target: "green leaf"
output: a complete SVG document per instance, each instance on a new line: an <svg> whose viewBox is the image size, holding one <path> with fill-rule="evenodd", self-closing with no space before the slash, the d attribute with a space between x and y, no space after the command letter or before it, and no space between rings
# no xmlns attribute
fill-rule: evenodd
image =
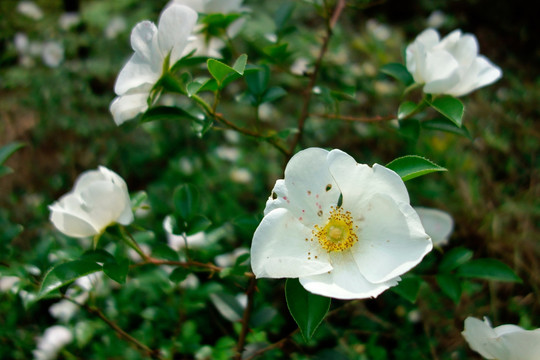
<svg viewBox="0 0 540 360"><path fill-rule="evenodd" d="M387 164L386 167L396 172L405 181L430 173L440 171L446 171L448 170L440 166L425 158L415 155L409 155L402 157L398 158Z"/></svg>
<svg viewBox="0 0 540 360"><path fill-rule="evenodd" d="M244 74L244 70L246 66L247 60L247 55L242 53L236 61L232 68L231 67L215 59L209 59L207 62L207 66L210 73L217 83L219 88L223 88L225 86L229 83L239 78Z"/></svg>
<svg viewBox="0 0 540 360"><path fill-rule="evenodd" d="M269 57L273 60L276 61L281 62L287 59L291 54L287 49L288 47L288 43L282 43L278 44L275 44L269 45L263 48L263 52Z"/></svg>
<svg viewBox="0 0 540 360"><path fill-rule="evenodd" d="M235 322L241 320L243 316L243 310L242 306L236 298L232 295L226 293L220 292L212 293L209 295L212 302L217 309L223 317L232 322Z"/></svg>
<svg viewBox="0 0 540 360"><path fill-rule="evenodd" d="M264 94L261 99L260 103L262 104L263 103L272 102L286 95L287 93L283 88L279 87L270 87Z"/></svg>
<svg viewBox="0 0 540 360"><path fill-rule="evenodd" d="M276 26L276 29L281 30L289 20L291 17L296 5L295 3L288 3L286 2L281 5L278 9L274 15L273 19Z"/></svg>
<svg viewBox="0 0 540 360"><path fill-rule="evenodd" d="M165 244L161 243L158 243L153 246L152 251L152 257L160 259L163 259L171 261L179 261L179 256L177 252Z"/></svg>
<svg viewBox="0 0 540 360"><path fill-rule="evenodd" d="M13 169L7 166L1 165L0 166L0 177L4 176L5 175L13 173Z"/></svg>
<svg viewBox="0 0 540 360"><path fill-rule="evenodd" d="M455 123L444 117L438 117L431 120L425 121L421 123L422 128L429 130L435 130L447 132L456 134L467 138L472 140L472 138L467 128L463 124L459 128Z"/></svg>
<svg viewBox="0 0 540 360"><path fill-rule="evenodd" d="M169 278L172 282L179 283L185 280L190 273L191 272L187 269L182 267L176 267L170 275Z"/></svg>
<svg viewBox="0 0 540 360"><path fill-rule="evenodd" d="M102 270L102 267L93 261L79 260L73 261L61 264L54 267L46 273L42 282L41 288L38 294L38 298L42 298L53 291L58 289L61 287L71 283L79 278Z"/></svg>
<svg viewBox="0 0 540 360"><path fill-rule="evenodd" d="M187 95L190 97L199 93L199 92L206 91L216 91L218 88L216 80L212 78L210 78L205 80L199 81L201 80L197 81L190 82L187 86Z"/></svg>
<svg viewBox="0 0 540 360"><path fill-rule="evenodd" d="M496 259L487 258L485 259L476 259L459 266L457 270L457 275L466 278L471 278L493 280L507 282L517 282L521 283L522 281L509 266Z"/></svg>
<svg viewBox="0 0 540 360"><path fill-rule="evenodd" d="M293 318L298 325L302 333L303 337L307 340L311 339L316 330L326 315L330 307L331 299L326 297L310 293L301 285L298 279L293 279L289 278L286 282L285 289L285 294L288 308Z"/></svg>
<svg viewBox="0 0 540 360"><path fill-rule="evenodd" d="M239 56L233 65L233 68L238 74L243 75L247 62L247 54L243 54Z"/></svg>
<svg viewBox="0 0 540 360"><path fill-rule="evenodd" d="M462 293L462 289L461 282L456 276L448 274L438 274L436 278L437 283L444 294L448 296L456 305L459 304L460 298Z"/></svg>
<svg viewBox="0 0 540 360"><path fill-rule="evenodd" d="M406 101L402 103L401 103L398 109L398 112L397 116L399 120L406 118L410 115L416 110L417 106L417 104L411 101Z"/></svg>
<svg viewBox="0 0 540 360"><path fill-rule="evenodd" d="M191 220L194 216L198 208L199 202L199 195L198 191L194 185L190 184L183 184L176 188L173 194L173 199L176 211L185 221Z"/></svg>
<svg viewBox="0 0 540 360"><path fill-rule="evenodd" d="M464 107L463 103L459 100L453 97L449 96L442 96L444 97L437 98L429 103L431 107L432 107L441 114L453 122L456 126L461 127L462 125L462 119L464 112Z"/></svg>
<svg viewBox="0 0 540 360"><path fill-rule="evenodd" d="M420 288L420 286L423 281L422 279L416 276L410 276L402 279L397 286L391 288L391 290L404 298L412 303L416 301Z"/></svg>
<svg viewBox="0 0 540 360"><path fill-rule="evenodd" d="M245 73L245 80L247 84L249 92L255 96L256 98L260 98L266 91L268 85L270 74L269 68L265 65L259 67L253 68L255 67L248 68Z"/></svg>
<svg viewBox="0 0 540 360"><path fill-rule="evenodd" d="M105 263L110 262L114 262L116 261L113 255L106 251L101 249L96 249L98 250L91 250L84 252L80 258L80 259L85 261Z"/></svg>
<svg viewBox="0 0 540 360"><path fill-rule="evenodd" d="M444 272L449 272L453 270L472 259L473 255L473 251L469 249L462 247L458 247L452 249L445 254L439 266L439 272L446 273Z"/></svg>
<svg viewBox="0 0 540 360"><path fill-rule="evenodd" d="M404 120L399 120L399 133L405 137L414 141L418 139L420 132L420 124L418 120L414 119L408 119Z"/></svg>
<svg viewBox="0 0 540 360"><path fill-rule="evenodd" d="M188 77L192 77L188 73L184 73L180 79L179 79L166 72L160 79L157 86L161 86L167 91L175 93L186 94L186 87L185 83L188 79Z"/></svg>
<svg viewBox="0 0 540 360"><path fill-rule="evenodd" d="M131 208L134 210L139 209L147 199L148 197L147 193L144 191L139 191L134 194L131 195Z"/></svg>
<svg viewBox="0 0 540 360"><path fill-rule="evenodd" d="M163 120L198 120L198 119L185 110L181 108L177 107L161 106L157 106L149 109L142 115L141 120L143 123L147 122Z"/></svg>
<svg viewBox="0 0 540 360"><path fill-rule="evenodd" d="M9 158L14 152L27 145L21 142L12 142L0 148L0 165L3 165L8 158Z"/></svg>
<svg viewBox="0 0 540 360"><path fill-rule="evenodd" d="M121 284L123 284L126 282L127 274L129 270L129 259L121 259L114 262L106 262L103 266L103 271L108 277Z"/></svg>
<svg viewBox="0 0 540 360"><path fill-rule="evenodd" d="M199 232L204 231L210 227L212 223L209 219L202 215L196 215L189 221L188 226L187 235L191 235Z"/></svg>
<svg viewBox="0 0 540 360"><path fill-rule="evenodd" d="M401 82L405 85L408 86L414 83L414 79L405 66L399 63L389 63L380 68L380 72L381 72L394 78Z"/></svg>

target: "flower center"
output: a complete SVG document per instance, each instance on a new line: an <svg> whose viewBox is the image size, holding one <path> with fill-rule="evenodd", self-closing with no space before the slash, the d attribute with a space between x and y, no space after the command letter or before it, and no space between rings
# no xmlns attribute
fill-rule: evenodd
<svg viewBox="0 0 540 360"><path fill-rule="evenodd" d="M336 208L332 207L329 217L325 226L321 228L321 227L315 224L314 236L319 242L322 247L328 252L335 251L343 251L353 246L358 241L358 237L355 231L359 226L354 226L352 217L349 211L345 211L341 208Z"/></svg>

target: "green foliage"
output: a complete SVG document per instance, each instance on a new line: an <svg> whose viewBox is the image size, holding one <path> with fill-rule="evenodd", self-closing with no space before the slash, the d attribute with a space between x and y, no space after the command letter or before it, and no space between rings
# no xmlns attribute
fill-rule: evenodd
<svg viewBox="0 0 540 360"><path fill-rule="evenodd" d="M476 259L465 263L459 266L457 270L457 275L466 278L473 278L491 280L509 282L517 282L521 283L522 281L509 266L496 259L485 258L487 259Z"/></svg>
<svg viewBox="0 0 540 360"><path fill-rule="evenodd" d="M396 79L402 83L406 86L410 86L415 81L405 66L399 63L390 63L385 65L380 68L380 72L381 72Z"/></svg>
<svg viewBox="0 0 540 360"><path fill-rule="evenodd" d="M92 261L82 260L75 260L55 266L46 273L42 281L40 290L38 294L38 298L42 298L57 290L63 286L67 285L79 278L102 270L102 266Z"/></svg>
<svg viewBox="0 0 540 360"><path fill-rule="evenodd" d="M413 155L410 155L398 158L387 164L386 167L396 172L405 181L424 175L434 172L447 171L446 169L440 166L425 158L419 156Z"/></svg>
<svg viewBox="0 0 540 360"><path fill-rule="evenodd" d="M459 100L453 97L449 96L445 96L441 97L437 97L434 100L429 102L430 106L440 113L446 118L453 122L456 126L461 127L462 125L462 120L464 113L464 107L463 103Z"/></svg>

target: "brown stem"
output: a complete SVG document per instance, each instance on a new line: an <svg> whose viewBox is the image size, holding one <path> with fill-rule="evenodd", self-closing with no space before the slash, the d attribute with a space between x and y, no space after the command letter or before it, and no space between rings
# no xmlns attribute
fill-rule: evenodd
<svg viewBox="0 0 540 360"><path fill-rule="evenodd" d="M334 119L347 121L352 122L361 122L365 123L376 122L382 122L392 120L396 118L396 116L392 115L385 116L365 117L356 117L344 115L330 114L314 114L311 116L316 116L330 119Z"/></svg>
<svg viewBox="0 0 540 360"><path fill-rule="evenodd" d="M298 122L298 131L288 152L289 159L294 153L295 149L302 137L306 120L309 114L309 107L313 89L316 83L318 74L321 67L323 58L328 48L328 45L334 28L346 4L346 0L338 0L334 11L327 25L326 33L324 38L312 73L310 76L310 81L304 93L302 107Z"/></svg>
<svg viewBox="0 0 540 360"><path fill-rule="evenodd" d="M235 359L240 360L242 359L242 353L244 349L246 337L248 333L249 329L249 322L251 314L253 307L253 302L254 294L256 286L256 278L251 276L246 293L248 300L247 305L243 315L242 321L242 327L237 344Z"/></svg>
<svg viewBox="0 0 540 360"><path fill-rule="evenodd" d="M157 259L152 257L148 257L145 261L138 263L133 264L132 266L136 267L150 264L157 265L165 265L180 266L184 268L194 267L198 267L207 269L213 272L219 272L224 269L211 263L203 263L196 261L188 260L190 261L181 261L167 260Z"/></svg>
<svg viewBox="0 0 540 360"><path fill-rule="evenodd" d="M132 344L140 351L154 359L163 359L158 349L152 349L135 338L129 334L121 328L114 322L106 317L99 309L77 301L65 295L62 295L63 298L79 306L84 309L91 314L95 315L103 321L112 329L117 333L119 337L124 339Z"/></svg>
<svg viewBox="0 0 540 360"><path fill-rule="evenodd" d="M275 349L280 348L294 335L298 332L299 332L299 328L298 328L292 332L288 335L280 340L264 348L260 349L255 352L249 357L244 360L250 360L254 359L260 355L261 355L266 352Z"/></svg>

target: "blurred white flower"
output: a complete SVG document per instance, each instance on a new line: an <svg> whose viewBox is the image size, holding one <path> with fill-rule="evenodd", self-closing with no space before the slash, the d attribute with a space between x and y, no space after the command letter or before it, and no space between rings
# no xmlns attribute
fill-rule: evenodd
<svg viewBox="0 0 540 360"><path fill-rule="evenodd" d="M63 14L62 14L59 19L59 26L64 30L68 30L74 27L80 23L81 19L79 13L75 12L68 12Z"/></svg>
<svg viewBox="0 0 540 360"><path fill-rule="evenodd" d="M35 360L51 360L57 358L59 351L68 344L73 341L73 336L70 330L64 326L54 325L54 326L47 328L42 336L38 340L36 349L32 352Z"/></svg>
<svg viewBox="0 0 540 360"><path fill-rule="evenodd" d="M284 179L278 180L266 204L265 215L254 234L251 250L251 266L256 277L284 278L298 278L306 290L324 296L342 299L375 297L390 287L398 284L399 276L418 264L432 248L431 240L424 230L418 216L410 204L407 190L402 180L395 172L377 164L372 167L358 163L349 155L339 150L328 151L318 148L309 148L296 154L286 166Z"/></svg>
<svg viewBox="0 0 540 360"><path fill-rule="evenodd" d="M106 39L112 39L116 38L116 37L127 29L127 25L126 21L123 17L119 16L115 16L110 20L104 31Z"/></svg>
<svg viewBox="0 0 540 360"><path fill-rule="evenodd" d="M227 253L216 256L214 260L216 264L220 267L232 267L235 263L238 257L244 254L245 254L249 253L249 249L245 248L238 248L233 251L234 252L228 253Z"/></svg>
<svg viewBox="0 0 540 360"><path fill-rule="evenodd" d="M239 158L240 154L238 148L229 146L221 145L216 148L216 154L220 159L229 161L234 162Z"/></svg>
<svg viewBox="0 0 540 360"><path fill-rule="evenodd" d="M431 13L427 19L427 26L431 28L438 28L442 26L446 20L446 16L443 12L439 10L436 10Z"/></svg>
<svg viewBox="0 0 540 360"><path fill-rule="evenodd" d="M508 360L538 360L540 355L540 329L532 330L525 330L519 326L507 324L492 328L488 319L484 317L484 321L469 316L465 321L463 335L469 344L472 350L477 352L487 359Z"/></svg>
<svg viewBox="0 0 540 360"><path fill-rule="evenodd" d="M186 240L182 235L176 235L172 233L172 220L170 216L166 216L163 222L163 227L166 233L168 246L177 251L185 247L186 241L188 246L190 249L197 248L201 248L207 246L209 242L204 232L199 232L192 235L186 236Z"/></svg>
<svg viewBox="0 0 540 360"><path fill-rule="evenodd" d="M40 7L35 3L31 1L20 1L17 6L17 11L22 14L34 20L39 20L43 17L43 13Z"/></svg>
<svg viewBox="0 0 540 360"><path fill-rule="evenodd" d="M190 40L186 47L185 53L187 54L193 52L193 56L203 56L215 58L222 58L221 49L225 47L225 42L219 38L213 37L207 40L204 34L197 34L189 38ZM200 31L201 27L196 27L195 32Z"/></svg>
<svg viewBox="0 0 540 360"><path fill-rule="evenodd" d="M17 32L14 37L14 43L16 51L20 54L26 53L28 51L29 47L29 41L28 37L25 33Z"/></svg>
<svg viewBox="0 0 540 360"><path fill-rule="evenodd" d="M406 67L412 75L416 83L424 84L423 91L430 94L446 94L454 96L466 95L474 90L492 83L499 79L502 74L501 70L482 55L478 55L478 43L476 37L471 34L463 34L457 29L441 40L437 31L433 29L426 29L406 49Z"/></svg>
<svg viewBox="0 0 540 360"><path fill-rule="evenodd" d="M377 20L373 19L369 19L366 23L366 27L369 33L377 40L383 42L389 39L391 35L391 30L389 26L384 24L379 23Z"/></svg>
<svg viewBox="0 0 540 360"><path fill-rule="evenodd" d="M431 208L419 207L415 207L415 210L419 216L426 232L432 239L434 246L439 246L446 245L453 230L454 222L450 214L441 210Z"/></svg>
<svg viewBox="0 0 540 360"><path fill-rule="evenodd" d="M196 275L192 273L191 273L187 275L186 279L185 279L179 283L179 286L184 289L195 289L199 286L200 282Z"/></svg>
<svg viewBox="0 0 540 360"><path fill-rule="evenodd" d="M233 130L224 130L223 133L226 140L231 143L236 144L240 141L240 137L239 133Z"/></svg>
<svg viewBox="0 0 540 360"><path fill-rule="evenodd" d="M20 278L15 276L6 276L2 275L1 277L0 275L0 292L8 292L12 289L13 289L16 284L20 281Z"/></svg>
<svg viewBox="0 0 540 360"><path fill-rule="evenodd" d="M101 280L102 273L94 273L77 279L75 282L76 287L71 287L67 290L66 295L74 300L78 303L85 303L89 296L89 292L96 287ZM71 301L64 299L54 304L49 307L49 313L55 318L63 322L68 322L79 310L79 306Z"/></svg>
<svg viewBox="0 0 540 360"><path fill-rule="evenodd" d="M50 219L57 229L70 237L87 237L101 234L107 226L117 223L127 225L134 221L127 186L123 179L112 171L101 166L96 170L86 171L78 177L71 192L64 195L56 202L49 206L51 212Z"/></svg>
<svg viewBox="0 0 540 360"><path fill-rule="evenodd" d="M241 184L247 184L252 182L253 178L251 173L248 169L244 168L233 168L230 172L229 176L232 181Z"/></svg>
<svg viewBox="0 0 540 360"><path fill-rule="evenodd" d="M301 76L305 75L308 71L308 67L310 63L311 62L307 59L301 57L296 59L293 63L290 68L291 73L297 75Z"/></svg>
<svg viewBox="0 0 540 360"><path fill-rule="evenodd" d="M44 63L50 67L58 67L64 59L64 50L63 46L59 43L54 41L47 41L43 46L42 58Z"/></svg>
<svg viewBox="0 0 540 360"><path fill-rule="evenodd" d="M162 74L163 70L167 70L179 60L185 53L186 45L197 20L197 14L189 7L174 4L164 9L157 25L149 21L140 22L133 29L131 35L131 45L135 53L124 66L117 77L114 90L117 96L110 105L110 110L117 125L122 123L132 118L137 114L144 111L148 108L147 99L150 91Z"/></svg>

